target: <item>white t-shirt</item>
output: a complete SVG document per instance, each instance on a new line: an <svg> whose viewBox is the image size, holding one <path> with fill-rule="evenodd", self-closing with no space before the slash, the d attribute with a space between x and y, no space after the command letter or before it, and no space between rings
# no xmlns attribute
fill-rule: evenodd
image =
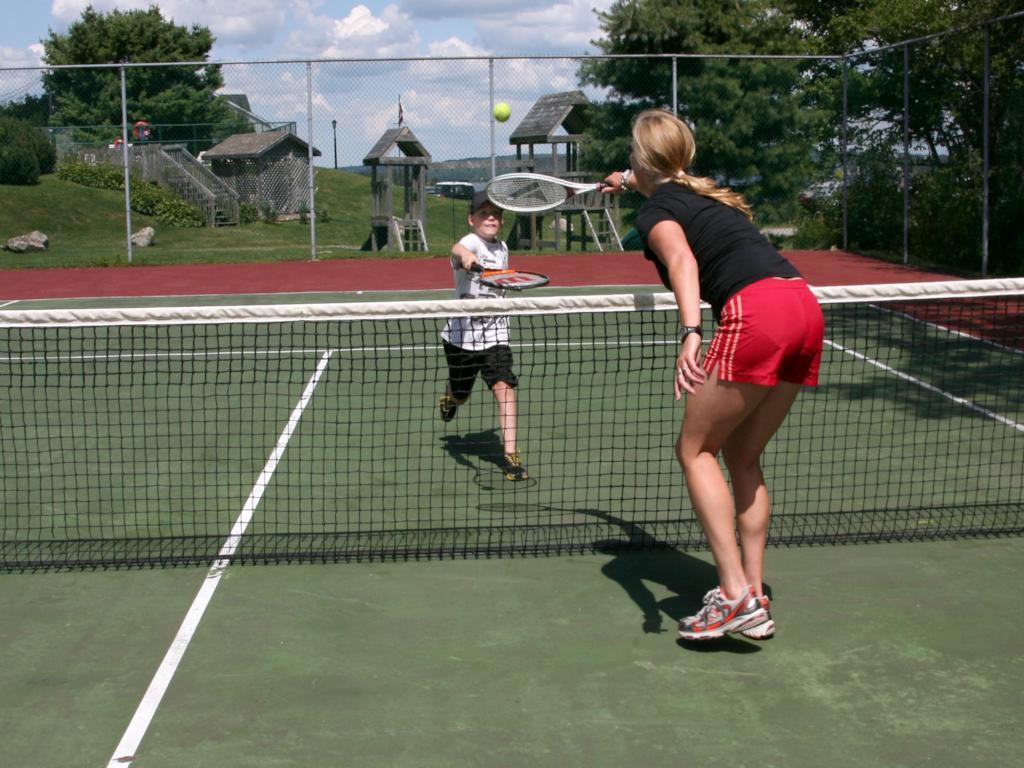
<svg viewBox="0 0 1024 768"><path fill-rule="evenodd" d="M496 345L509 343L509 318L505 316L450 317L440 336L453 345L465 349L479 351ZM474 253L479 264L485 269L506 269L508 264L508 247L501 239L490 243L471 232L460 240L459 244ZM481 285L475 273L462 269L460 260L453 255L452 264L457 299L476 299L503 298L505 291Z"/></svg>

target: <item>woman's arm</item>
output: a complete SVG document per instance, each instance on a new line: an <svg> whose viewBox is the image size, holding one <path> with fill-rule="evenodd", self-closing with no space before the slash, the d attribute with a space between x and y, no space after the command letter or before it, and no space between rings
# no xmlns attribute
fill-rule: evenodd
<svg viewBox="0 0 1024 768"><path fill-rule="evenodd" d="M683 230L677 222L665 219L654 226L647 237L647 244L666 267L679 310L681 325L685 327L699 327L701 323L700 290L697 262ZM705 382L707 376L700 364L702 357L701 336L695 333L688 333L682 338L675 368L675 398L680 399L684 390L693 394L695 385Z"/></svg>

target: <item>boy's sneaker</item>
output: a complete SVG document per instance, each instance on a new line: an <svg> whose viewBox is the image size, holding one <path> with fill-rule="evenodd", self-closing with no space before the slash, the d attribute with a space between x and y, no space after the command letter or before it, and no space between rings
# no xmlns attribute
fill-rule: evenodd
<svg viewBox="0 0 1024 768"><path fill-rule="evenodd" d="M775 632L775 625L770 612L770 603L769 598L765 595L756 598L762 607L768 614L768 620L761 624L740 630L740 634L748 638L756 640L765 640L774 636Z"/></svg>
<svg viewBox="0 0 1024 768"><path fill-rule="evenodd" d="M458 405L454 398L450 394L445 394L440 399L438 404L440 416L443 422L449 422L455 417Z"/></svg>
<svg viewBox="0 0 1024 768"><path fill-rule="evenodd" d="M502 469L507 480L519 481L528 479L528 475L519 455L518 452L504 455L502 463Z"/></svg>
<svg viewBox="0 0 1024 768"><path fill-rule="evenodd" d="M768 618L768 612L757 599L751 586L741 597L729 601L718 586L704 596L702 608L696 615L682 619L678 626L680 638L687 640L700 640L718 638L729 632L737 632L763 624Z"/></svg>

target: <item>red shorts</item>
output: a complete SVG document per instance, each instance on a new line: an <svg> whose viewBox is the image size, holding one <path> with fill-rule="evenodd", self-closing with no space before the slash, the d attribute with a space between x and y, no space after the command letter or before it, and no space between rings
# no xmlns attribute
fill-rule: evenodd
<svg viewBox="0 0 1024 768"><path fill-rule="evenodd" d="M719 380L772 386L782 381L813 386L817 384L823 344L824 322L821 307L803 279L767 278L746 286L728 300L722 311L720 321L703 364L710 374L717 365Z"/></svg>

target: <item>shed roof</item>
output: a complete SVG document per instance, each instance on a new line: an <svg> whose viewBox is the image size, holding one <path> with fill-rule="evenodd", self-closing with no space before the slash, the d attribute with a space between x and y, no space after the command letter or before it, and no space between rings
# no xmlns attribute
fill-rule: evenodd
<svg viewBox="0 0 1024 768"><path fill-rule="evenodd" d="M254 133L241 133L230 136L204 153L204 158L211 159L252 159L260 157L281 144L294 144L304 154L308 153L309 145L304 141L287 130L277 130ZM321 152L314 147L313 156L321 156Z"/></svg>
<svg viewBox="0 0 1024 768"><path fill-rule="evenodd" d="M247 94L222 94L223 98L233 105L251 114L252 110Z"/></svg>
<svg viewBox="0 0 1024 768"><path fill-rule="evenodd" d="M569 138L581 135L585 127L585 109L590 102L581 90L547 94L536 101L522 121L516 126L508 141L513 144L534 143L550 143L567 140L567 135L556 133L560 128L564 129Z"/></svg>
<svg viewBox="0 0 1024 768"><path fill-rule="evenodd" d="M402 126L385 131L363 160L363 165L427 165L432 161L429 153L408 127ZM396 148L401 152L401 156L392 156L388 154Z"/></svg>

